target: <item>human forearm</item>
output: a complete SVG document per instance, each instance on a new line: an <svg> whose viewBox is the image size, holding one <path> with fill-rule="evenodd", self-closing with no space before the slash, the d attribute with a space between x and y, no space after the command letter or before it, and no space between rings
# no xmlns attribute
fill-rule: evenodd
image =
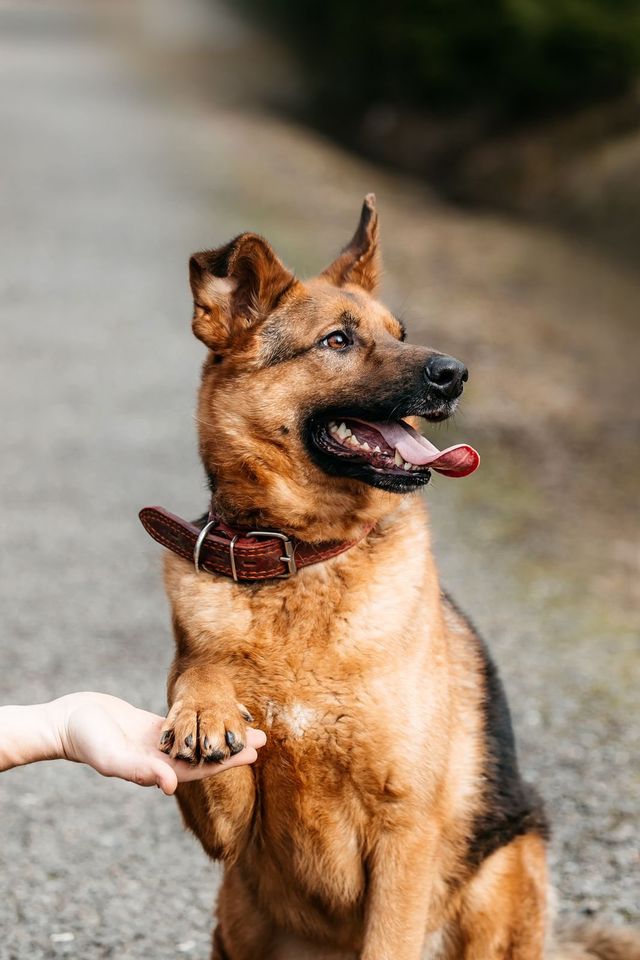
<svg viewBox="0 0 640 960"><path fill-rule="evenodd" d="M118 777L143 785L157 784L166 793L173 793L179 781L198 779L220 772L229 767L255 762L258 750L267 739L261 731L247 727L243 749L221 763L193 765L176 758L167 757L158 748L161 732L165 724L163 717L135 707L125 701L107 694L77 691L46 704L0 707L0 771L39 760L63 758L90 765L102 775Z"/></svg>
<svg viewBox="0 0 640 960"><path fill-rule="evenodd" d="M0 706L0 771L41 760L58 759L64 756L56 714L60 711L59 700L51 703L19 706Z"/></svg>

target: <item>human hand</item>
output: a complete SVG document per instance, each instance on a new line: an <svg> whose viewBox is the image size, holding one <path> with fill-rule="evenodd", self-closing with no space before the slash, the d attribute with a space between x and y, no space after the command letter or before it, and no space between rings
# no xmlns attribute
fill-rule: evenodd
<svg viewBox="0 0 640 960"><path fill-rule="evenodd" d="M262 731L251 728L247 729L247 744L241 752L218 764L191 765L185 761L171 758L162 753L157 746L164 723L163 717L135 707L123 700L107 694L84 692L67 695L49 705L59 732L62 754L67 759L88 764L105 776L114 776L146 786L157 784L167 796L173 794L179 782L201 779L239 765L253 763L257 757L257 751L267 740Z"/></svg>

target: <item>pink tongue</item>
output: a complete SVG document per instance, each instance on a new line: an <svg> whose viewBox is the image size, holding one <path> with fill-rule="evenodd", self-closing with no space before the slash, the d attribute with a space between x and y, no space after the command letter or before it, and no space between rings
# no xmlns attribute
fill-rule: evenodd
<svg viewBox="0 0 640 960"><path fill-rule="evenodd" d="M391 448L395 448L405 461L415 465L429 466L446 476L455 477L464 477L474 472L480 464L480 456L470 445L458 444L441 451L403 420L388 423L378 422L369 424L382 435Z"/></svg>

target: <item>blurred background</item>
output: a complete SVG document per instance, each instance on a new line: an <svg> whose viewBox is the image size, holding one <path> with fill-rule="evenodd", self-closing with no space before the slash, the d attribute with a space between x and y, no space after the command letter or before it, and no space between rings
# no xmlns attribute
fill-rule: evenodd
<svg viewBox="0 0 640 960"><path fill-rule="evenodd" d="M443 580L488 638L510 692L524 769L546 796L555 828L551 857L563 915L638 921L639 818L638 491L640 456L637 387L640 286L640 0L502 0L384 4L328 0L311 8L285 0L225 4L217 0L1 0L0 5L0 403L0 702L34 702L77 689L103 689L161 713L172 646L158 551L136 521L139 507L156 502L187 517L201 514L207 498L195 447L194 399L202 348L191 336L186 257L248 229L264 233L301 276L321 270L352 234L364 193L378 194L386 268L383 297L404 317L412 338L464 359L472 375L456 422L436 428L435 442L470 441L483 455L481 471L465 481L436 480L426 491ZM217 872L182 828L175 802L70 765L48 764L5 773L0 779L0 956L18 960L65 956L135 958L207 957Z"/></svg>

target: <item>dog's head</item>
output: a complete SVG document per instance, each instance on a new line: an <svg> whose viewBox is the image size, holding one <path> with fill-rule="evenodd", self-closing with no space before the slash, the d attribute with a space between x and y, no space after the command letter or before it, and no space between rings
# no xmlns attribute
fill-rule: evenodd
<svg viewBox="0 0 640 960"><path fill-rule="evenodd" d="M429 481L431 468L449 475L463 475L475 468L475 452L464 446L440 452L405 421L408 416L443 421L454 411L468 374L461 362L430 349L407 344L402 324L375 298L380 272L378 222L373 195L366 196L359 224L351 243L321 275L307 282L300 281L283 265L264 238L247 232L217 250L194 254L189 264L194 303L193 331L211 351L204 365L198 412L201 454L218 504L225 515L316 539L347 535L388 507L389 495L414 491Z"/></svg>

